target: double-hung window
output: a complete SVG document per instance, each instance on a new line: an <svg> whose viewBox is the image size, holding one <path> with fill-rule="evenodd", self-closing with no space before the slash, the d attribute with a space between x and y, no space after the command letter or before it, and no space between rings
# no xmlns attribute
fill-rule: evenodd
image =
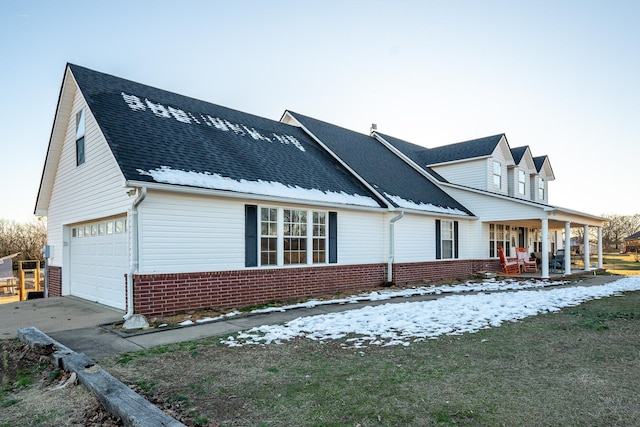
<svg viewBox="0 0 640 427"><path fill-rule="evenodd" d="M524 171L520 170L518 172L518 192L520 195L524 195L526 190L525 184L526 180L526 175Z"/></svg>
<svg viewBox="0 0 640 427"><path fill-rule="evenodd" d="M85 112L84 108L76 113L76 131L75 135L76 157L76 165L79 166L85 162Z"/></svg>
<svg viewBox="0 0 640 427"><path fill-rule="evenodd" d="M308 216L306 210L292 209L283 209L284 236L283 239L284 245L283 252L285 265L292 264L307 264L307 243L308 239L307 230L307 220Z"/></svg>
<svg viewBox="0 0 640 427"><path fill-rule="evenodd" d="M453 221L443 220L441 223L441 234L442 256L443 259L449 259L453 258L454 241L453 234Z"/></svg>
<svg viewBox="0 0 640 427"><path fill-rule="evenodd" d="M277 209L273 208L261 208L260 231L260 261L261 265L277 265Z"/></svg>
<svg viewBox="0 0 640 427"><path fill-rule="evenodd" d="M538 189L538 193L539 201L544 201L545 199L545 181L543 178L539 178Z"/></svg>
<svg viewBox="0 0 640 427"><path fill-rule="evenodd" d="M502 166L500 162L494 161L493 164L493 183L496 189L501 189L502 175Z"/></svg>
<svg viewBox="0 0 640 427"><path fill-rule="evenodd" d="M337 213L308 209L303 209L268 207L260 207L253 205L245 205L245 263L246 267L257 266L275 266L320 264L337 262Z"/></svg>
<svg viewBox="0 0 640 427"><path fill-rule="evenodd" d="M459 257L458 240L458 221L446 220L436 220L436 259L453 259Z"/></svg>

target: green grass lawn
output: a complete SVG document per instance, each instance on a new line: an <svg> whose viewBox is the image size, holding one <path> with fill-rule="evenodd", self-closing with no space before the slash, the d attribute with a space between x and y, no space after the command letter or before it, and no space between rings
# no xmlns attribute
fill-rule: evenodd
<svg viewBox="0 0 640 427"><path fill-rule="evenodd" d="M323 343L300 339L278 345L231 348L219 345L216 338L161 347L100 360L105 369L164 407L190 417L190 425L255 426L551 426L575 425L626 426L640 425L640 407L637 403L640 378L640 292L631 292L622 297L610 297L471 334L444 337L406 346L377 347L350 349L340 347L344 340Z"/></svg>

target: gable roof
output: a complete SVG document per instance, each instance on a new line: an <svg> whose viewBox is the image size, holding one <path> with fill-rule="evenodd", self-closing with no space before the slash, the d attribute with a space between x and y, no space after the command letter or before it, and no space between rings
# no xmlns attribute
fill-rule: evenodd
<svg viewBox="0 0 640 427"><path fill-rule="evenodd" d="M528 148L528 146L524 146L520 147L512 148L511 151L513 157L516 164L519 164L521 161L523 156Z"/></svg>
<svg viewBox="0 0 640 427"><path fill-rule="evenodd" d="M549 161L548 156L544 155L542 156L538 156L533 158L534 163L538 174L542 174L548 180L554 180L555 178L554 174Z"/></svg>
<svg viewBox="0 0 640 427"><path fill-rule="evenodd" d="M353 170L380 193L395 207L438 213L444 213L457 215L474 216L469 210L445 192L434 183L412 167L373 137L293 112L285 112L292 117Z"/></svg>
<svg viewBox="0 0 640 427"><path fill-rule="evenodd" d="M67 64L71 72L128 183L158 183L331 203L380 207L384 205L375 194L360 182L299 128L289 125L91 70L77 65Z"/></svg>

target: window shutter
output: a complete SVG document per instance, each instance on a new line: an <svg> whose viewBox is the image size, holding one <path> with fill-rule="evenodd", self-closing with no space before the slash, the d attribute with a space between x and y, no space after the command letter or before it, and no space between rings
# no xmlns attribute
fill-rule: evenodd
<svg viewBox="0 0 640 427"><path fill-rule="evenodd" d="M245 205L245 267L254 267L258 265L258 238L257 231L258 227L257 206L255 205Z"/></svg>
<svg viewBox="0 0 640 427"><path fill-rule="evenodd" d="M458 235L458 221L454 221L454 258L459 258L459 249L458 240L459 242Z"/></svg>
<svg viewBox="0 0 640 427"><path fill-rule="evenodd" d="M337 263L337 212L329 212L329 232L328 230L329 236L329 263Z"/></svg>
<svg viewBox="0 0 640 427"><path fill-rule="evenodd" d="M436 259L440 259L442 258L441 243L441 220L437 219L435 221L435 235Z"/></svg>

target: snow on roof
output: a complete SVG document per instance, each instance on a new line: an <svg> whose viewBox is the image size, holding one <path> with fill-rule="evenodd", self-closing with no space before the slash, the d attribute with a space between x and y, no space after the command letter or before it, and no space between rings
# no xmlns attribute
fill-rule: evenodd
<svg viewBox="0 0 640 427"><path fill-rule="evenodd" d="M237 180L222 176L216 173L203 173L191 171L175 170L163 165L161 168L147 171L138 169L139 175L151 176L155 182L221 190L225 190L251 194L282 197L319 202L365 206L370 207L379 207L378 203L371 197L355 194L348 194L344 192L323 191L316 189L305 189L298 186L288 186L278 182Z"/></svg>
<svg viewBox="0 0 640 427"><path fill-rule="evenodd" d="M402 208L411 209L430 212L460 215L468 216L468 213L463 211L456 208L446 207L437 206L429 203L416 203L410 200L407 200L399 196L391 195L385 192L384 195L390 200L397 205Z"/></svg>
<svg viewBox="0 0 640 427"><path fill-rule="evenodd" d="M146 98L142 101L141 97L123 92L121 92L122 98L132 111L139 111L143 112L148 110L154 114L157 118L172 118L179 122L187 124L205 125L225 132L232 131L237 135L250 137L257 141L278 142L286 145L291 144L300 150L304 152L305 148L294 136L283 134L270 133L269 135L265 135L254 128L246 126L242 124L232 123L227 120L216 117L203 113L194 113L170 106L166 106L157 102L153 102Z"/></svg>

